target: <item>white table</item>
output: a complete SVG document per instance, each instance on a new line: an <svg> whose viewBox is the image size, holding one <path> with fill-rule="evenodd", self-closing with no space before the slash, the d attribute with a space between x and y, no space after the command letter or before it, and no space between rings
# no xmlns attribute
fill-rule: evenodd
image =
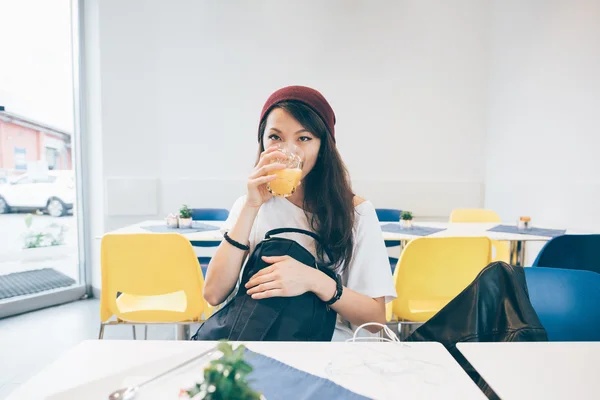
<svg viewBox="0 0 600 400"><path fill-rule="evenodd" d="M433 222L431 223L419 223L414 225L444 229L445 230L426 236L429 237L465 237L486 236L492 240L501 241L508 241L510 245L510 260L512 265L524 266L526 257L526 242L544 242L549 241L552 237L513 233L493 232L488 230L502 223L445 223ZM389 241L388 237L393 239L392 235L403 236L400 240L414 239L414 236L384 232L384 239Z"/></svg>
<svg viewBox="0 0 600 400"><path fill-rule="evenodd" d="M508 241L511 243L511 263L514 265L524 265L525 261L525 242L532 241L549 241L551 237L497 232L487 231L500 223L455 223L431 222L429 223L415 223L414 226L420 226L444 229L445 230L426 236L429 237L461 237L488 236L491 240ZM115 234L152 233L142 227L148 226L165 225L165 221L161 220L148 220L141 223L130 225L108 233ZM218 229L213 231L196 232L183 235L191 241L219 241L224 238ZM382 231L383 240L398 241L405 243L420 236L413 235L406 233L395 233ZM222 221L197 221L201 223L221 227L223 223ZM381 222L381 225L392 223L390 222Z"/></svg>
<svg viewBox="0 0 600 400"><path fill-rule="evenodd" d="M526 399L600 399L600 392L598 388L598 365L600 365L600 342L515 342L513 343L458 343L457 348L490 386L503 400Z"/></svg>
<svg viewBox="0 0 600 400"><path fill-rule="evenodd" d="M248 348L315 375L329 379L346 388L360 394L377 399L419 398L424 399L442 398L447 399L485 399L484 395L441 344L430 342L412 343L404 345L389 343L252 342L247 344ZM209 342L143 341L84 341L57 360L12 393L7 399L15 400L47 398L51 400L81 399L92 400L99 399L106 400L108 394L118 388L138 383L206 350L215 345ZM149 386L140 393L139 400L177 398L179 388L187 387L201 378L203 361ZM363 360L369 367L351 367L358 364L356 360Z"/></svg>

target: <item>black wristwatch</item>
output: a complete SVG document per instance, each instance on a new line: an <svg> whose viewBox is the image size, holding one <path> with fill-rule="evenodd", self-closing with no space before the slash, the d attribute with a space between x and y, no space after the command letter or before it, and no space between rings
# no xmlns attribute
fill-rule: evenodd
<svg viewBox="0 0 600 400"><path fill-rule="evenodd" d="M343 286L342 284L341 277L339 274L335 274L336 290L335 295L334 293L333 297L328 301L324 303L329 307L336 302L341 298L343 290Z"/></svg>

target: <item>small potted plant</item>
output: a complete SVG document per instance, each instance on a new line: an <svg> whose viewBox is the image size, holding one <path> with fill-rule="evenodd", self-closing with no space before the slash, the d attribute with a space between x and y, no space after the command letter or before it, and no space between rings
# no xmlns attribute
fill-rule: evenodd
<svg viewBox="0 0 600 400"><path fill-rule="evenodd" d="M190 228L192 225L192 211L187 205L183 205L180 210L179 213L179 228Z"/></svg>
<svg viewBox="0 0 600 400"><path fill-rule="evenodd" d="M180 399L207 400L221 400L234 399L257 400L264 400L264 396L254 390L250 387L246 377L253 370L252 366L244 360L245 350L245 346L240 345L234 350L230 344L226 342L221 342L216 348L224 354L218 359L211 361L208 366L204 369L204 380L190 388L181 390Z"/></svg>
<svg viewBox="0 0 600 400"><path fill-rule="evenodd" d="M413 225L412 224L413 216L412 212L408 211L402 211L400 217L400 223L402 228L405 229L411 229Z"/></svg>

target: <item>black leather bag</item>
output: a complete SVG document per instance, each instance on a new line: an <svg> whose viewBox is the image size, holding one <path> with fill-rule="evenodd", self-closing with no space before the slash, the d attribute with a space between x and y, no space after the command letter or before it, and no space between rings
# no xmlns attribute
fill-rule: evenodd
<svg viewBox="0 0 600 400"><path fill-rule="evenodd" d="M499 398L455 346L460 342L497 342L548 341L547 334L530 301L523 268L514 266L501 262L495 262L488 265L476 278L473 282L441 310L408 337L406 341L433 341L440 342L479 386L489 398Z"/></svg>
<svg viewBox="0 0 600 400"><path fill-rule="evenodd" d="M245 285L252 276L270 265L262 260L262 256L280 256L287 255L306 265L317 268L333 278L335 274L328 266L318 265L313 255L294 240L273 236L282 233L295 233L307 235L320 242L319 237L312 232L291 228L282 228L267 232L264 240L259 243L249 258L243 273L238 291L233 299L201 325L191 340L220 340L225 339L235 341L330 341L333 335L336 321L336 313L314 294L310 292L294 297L277 297L259 300L255 300L246 294ZM332 260L329 252L324 248L325 254Z"/></svg>

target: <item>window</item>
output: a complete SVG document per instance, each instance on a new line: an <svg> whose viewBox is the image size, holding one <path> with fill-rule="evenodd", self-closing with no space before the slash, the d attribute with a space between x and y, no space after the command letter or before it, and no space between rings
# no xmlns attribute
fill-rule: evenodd
<svg viewBox="0 0 600 400"><path fill-rule="evenodd" d="M26 149L24 148L19 148L15 147L14 150L14 165L16 170L27 170L27 164Z"/></svg>
<svg viewBox="0 0 600 400"><path fill-rule="evenodd" d="M27 184L32 183L32 179L28 176L26 175L20 178L15 181L15 184L19 185L22 184Z"/></svg>
<svg viewBox="0 0 600 400"><path fill-rule="evenodd" d="M49 170L53 170L56 169L57 165L58 157L58 150L54 148L50 147L46 147L46 160L48 167Z"/></svg>

